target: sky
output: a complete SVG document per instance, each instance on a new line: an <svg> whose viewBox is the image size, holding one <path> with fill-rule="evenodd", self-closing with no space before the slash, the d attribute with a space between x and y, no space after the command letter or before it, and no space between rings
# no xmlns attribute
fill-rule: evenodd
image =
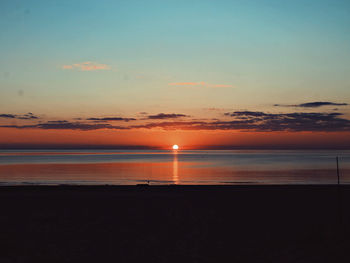
<svg viewBox="0 0 350 263"><path fill-rule="evenodd" d="M350 148L350 52L350 2L346 0L300 0L292 1L270 0L164 1L102 0L66 1L2 0L0 6L0 145L5 148L20 147L129 147L169 148L174 143L185 149L224 148Z"/></svg>

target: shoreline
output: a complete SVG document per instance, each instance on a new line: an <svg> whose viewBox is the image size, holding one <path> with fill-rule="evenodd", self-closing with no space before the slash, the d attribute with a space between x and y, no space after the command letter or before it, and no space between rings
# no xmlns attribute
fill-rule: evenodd
<svg viewBox="0 0 350 263"><path fill-rule="evenodd" d="M283 183L268 183L246 182L239 182L216 184L156 184L149 183L129 184L76 184L62 183L58 184L40 183L39 184L26 182L16 183L0 182L0 189L5 188L19 187L28 188L43 188L47 187L58 188L119 188L131 188L135 187L139 188L143 187L156 188L165 188L169 187L186 188L225 188L248 187L290 187L294 188L303 187L350 187L350 182L344 182L339 184L335 183L293 183L289 184Z"/></svg>
<svg viewBox="0 0 350 263"><path fill-rule="evenodd" d="M19 187L24 188L86 188L107 188L111 189L126 188L179 188L188 189L196 189L203 188L201 189L220 188L224 189L232 188L232 190L235 188L300 188L332 188L336 187L341 188L350 188L350 183L331 184L327 183L314 184L310 183L288 184L268 183L240 182L229 184L230 183L222 184L146 184L148 183L133 184L127 185L129 184L33 184L29 183L21 184L0 184L0 189L13 188Z"/></svg>

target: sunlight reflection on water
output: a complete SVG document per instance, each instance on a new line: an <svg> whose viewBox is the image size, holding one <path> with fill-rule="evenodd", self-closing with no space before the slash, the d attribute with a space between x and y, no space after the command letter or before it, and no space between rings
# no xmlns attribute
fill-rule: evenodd
<svg viewBox="0 0 350 263"><path fill-rule="evenodd" d="M336 182L336 175L335 156L340 155L341 183L350 183L350 151L222 151L113 151L107 150L81 151L77 150L63 151L52 150L42 151L19 151L1 150L0 155L0 184L127 184L134 184L143 183L149 180L151 184L330 184Z"/></svg>

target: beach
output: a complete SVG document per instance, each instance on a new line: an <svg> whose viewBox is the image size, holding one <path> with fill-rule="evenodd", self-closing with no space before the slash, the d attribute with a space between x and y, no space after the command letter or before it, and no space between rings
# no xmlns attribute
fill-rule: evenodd
<svg viewBox="0 0 350 263"><path fill-rule="evenodd" d="M207 186L76 186L63 185L59 186L0 186L1 213L0 218L0 262L171 262L350 262L350 212L348 208L350 199L350 186L322 185L265 185Z"/></svg>

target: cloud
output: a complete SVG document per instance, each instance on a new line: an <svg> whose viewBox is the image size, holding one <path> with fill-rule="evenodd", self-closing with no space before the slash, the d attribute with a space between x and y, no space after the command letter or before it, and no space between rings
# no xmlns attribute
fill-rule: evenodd
<svg viewBox="0 0 350 263"><path fill-rule="evenodd" d="M17 116L18 119L22 119L26 120L33 119L39 119L39 117L34 115L34 114L30 112L28 113L23 115Z"/></svg>
<svg viewBox="0 0 350 263"><path fill-rule="evenodd" d="M52 124L61 124L70 123L66 120L56 120L54 121L47 121L47 123Z"/></svg>
<svg viewBox="0 0 350 263"><path fill-rule="evenodd" d="M224 113L225 116L237 116L235 117L248 116L259 117L269 115L263 112L259 112L245 111L237 111L233 113L226 112L228 113Z"/></svg>
<svg viewBox="0 0 350 263"><path fill-rule="evenodd" d="M0 126L0 127L7 128L28 129L34 129L55 130L81 130L85 131L101 129L119 129L117 130L125 129L129 129L126 127L119 126L115 126L108 124L93 124L77 122L69 122L65 120L59 120L57 121L50 121L33 125L6 125Z"/></svg>
<svg viewBox="0 0 350 263"><path fill-rule="evenodd" d="M167 130L229 130L252 131L260 132L287 131L297 132L306 131L328 132L339 131L350 131L350 120L340 117L344 114L338 113L297 113L273 114L261 112L245 111L238 111L231 113L227 113L224 115L233 117L234 119L230 121L217 120L215 121L188 121L166 122L150 123L129 127L132 128L141 128L148 129L159 128Z"/></svg>
<svg viewBox="0 0 350 263"><path fill-rule="evenodd" d="M136 120L135 118L131 118L115 117L111 117L97 118L91 117L93 118L88 118L85 120L97 121L95 122L111 121L123 121L127 122Z"/></svg>
<svg viewBox="0 0 350 263"><path fill-rule="evenodd" d="M0 118L11 119L19 119L24 120L39 119L39 117L34 115L33 113L29 112L29 113L22 115L6 114L0 114Z"/></svg>
<svg viewBox="0 0 350 263"><path fill-rule="evenodd" d="M0 118L7 118L12 119L16 118L16 115L10 114L0 114Z"/></svg>
<svg viewBox="0 0 350 263"><path fill-rule="evenodd" d="M200 86L204 87L221 88L226 88L233 87L232 85L218 84L211 84L204 82L177 82L175 83L170 83L167 85L172 86Z"/></svg>
<svg viewBox="0 0 350 263"><path fill-rule="evenodd" d="M290 105L276 104L273 106L291 107L295 107L310 108L316 108L324 106L346 106L349 104L345 103L341 103L327 102L308 102L310 103L305 103L293 105Z"/></svg>
<svg viewBox="0 0 350 263"><path fill-rule="evenodd" d="M171 119L184 117L188 117L188 115L180 114L176 114L174 113L170 114L160 113L156 115L150 115L149 114L148 119Z"/></svg>
<svg viewBox="0 0 350 263"><path fill-rule="evenodd" d="M225 109L221 108L211 107L209 108L204 108L204 110L211 111L221 111Z"/></svg>
<svg viewBox="0 0 350 263"><path fill-rule="evenodd" d="M43 129L48 130L52 129L61 130L80 130L85 131L103 129L123 130L134 129L152 129L175 130L211 130L234 131L274 132L278 131L301 132L305 131L320 132L334 132L345 131L350 132L350 120L344 118L343 114L338 112L324 113L310 113L306 112L288 113L267 113L259 111L236 111L234 112L228 112L224 114L225 120L214 119L208 120L197 120L193 119L184 121L180 120L172 120L157 122L150 122L138 125L120 126L112 125L109 123L90 123L77 121L73 122L62 120L48 121L44 123L40 123L31 125L4 125L0 127L23 129ZM148 120L155 120L174 119L187 116L183 114L168 114L160 113L160 114L148 116ZM227 120L228 117L233 119Z"/></svg>
<svg viewBox="0 0 350 263"><path fill-rule="evenodd" d="M161 122L149 123L140 125L136 125L129 127L131 128L135 128L137 129L142 128L146 129L161 128L167 130L197 130L198 126L206 123L205 122L197 121L169 121L165 122Z"/></svg>
<svg viewBox="0 0 350 263"><path fill-rule="evenodd" d="M67 70L74 70L87 71L106 70L110 70L111 68L110 66L106 64L102 64L95 62L88 61L86 62L78 63L70 65L64 65L63 64L62 69Z"/></svg>
<svg viewBox="0 0 350 263"><path fill-rule="evenodd" d="M244 111L237 111L232 113L225 113L226 116L235 117L235 121L231 123L233 124L237 121L242 121L243 126L240 127L243 129L252 129L258 131L350 131L350 120L340 117L344 114L340 113L288 113L276 114L260 112Z"/></svg>

